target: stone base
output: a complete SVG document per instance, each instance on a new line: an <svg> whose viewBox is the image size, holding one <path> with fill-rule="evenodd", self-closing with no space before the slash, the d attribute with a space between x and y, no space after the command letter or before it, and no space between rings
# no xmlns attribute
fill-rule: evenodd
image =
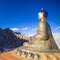
<svg viewBox="0 0 60 60"><path fill-rule="evenodd" d="M34 58L34 60L40 60L40 56L39 56L41 52L46 53L47 52L51 53L50 52L54 53L53 52L57 53L55 52L60 52L58 49L57 45L55 43L53 39L52 41L51 37L49 40L43 41L33 41L25 42L22 47L18 48L15 50L16 54L20 55L24 57L27 57Z"/></svg>
<svg viewBox="0 0 60 60"><path fill-rule="evenodd" d="M51 50L55 49L58 50L58 48L54 40L50 39L49 40L43 41L34 41L26 42L23 44L23 48L24 47L31 50L39 50L37 51L46 50Z"/></svg>
<svg viewBox="0 0 60 60"><path fill-rule="evenodd" d="M42 50L40 51L31 49L33 50L31 50L24 47L19 47L21 48L18 48L15 50L16 54L22 56L22 57L33 58L35 60L40 60L40 54L43 53L60 53L60 50Z"/></svg>
<svg viewBox="0 0 60 60"><path fill-rule="evenodd" d="M50 42L48 41L41 41L39 42L28 42L27 44L27 42L23 44L23 48L24 47L31 50L39 50L37 51L44 50L49 50L53 49Z"/></svg>

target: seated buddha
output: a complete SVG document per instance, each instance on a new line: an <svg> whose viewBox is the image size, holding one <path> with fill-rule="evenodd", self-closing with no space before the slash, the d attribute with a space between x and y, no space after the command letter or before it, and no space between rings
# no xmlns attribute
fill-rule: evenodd
<svg viewBox="0 0 60 60"><path fill-rule="evenodd" d="M37 32L36 35L32 36L29 41L30 42L25 42L23 45L25 48L37 50L47 50L54 49L58 49L58 48L53 38L52 33L50 27L50 26L47 22L46 20L48 15L48 13L43 9L38 13L39 23L37 28ZM54 44L51 44L52 43Z"/></svg>
<svg viewBox="0 0 60 60"><path fill-rule="evenodd" d="M34 40L39 41L43 41L48 40L50 36L50 31L51 33L50 28L50 27L46 20L48 15L47 10L46 12L43 8L41 11L41 12L38 13L38 16L39 22L37 30L37 34L31 37L32 42Z"/></svg>

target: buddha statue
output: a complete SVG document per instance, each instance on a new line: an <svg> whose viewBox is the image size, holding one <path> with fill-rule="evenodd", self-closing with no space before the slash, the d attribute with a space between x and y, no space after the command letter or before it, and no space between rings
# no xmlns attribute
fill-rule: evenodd
<svg viewBox="0 0 60 60"><path fill-rule="evenodd" d="M31 37L29 42L26 42L22 45L26 48L27 48L31 49L29 48L37 50L35 49L37 48L39 50L45 50L54 49L58 49L57 45L56 44L52 35L51 29L49 24L48 24L46 20L48 15L47 10L46 12L43 8L38 14L39 23L38 26L37 30L37 34ZM51 44L52 43L54 44Z"/></svg>
<svg viewBox="0 0 60 60"><path fill-rule="evenodd" d="M39 22L37 30L37 34L32 37L31 36L31 40L42 41L48 40L50 36L50 27L46 20L46 19L48 15L47 11L46 11L43 9L42 8L41 12L38 13L38 16Z"/></svg>
<svg viewBox="0 0 60 60"><path fill-rule="evenodd" d="M16 50L17 54L21 55L22 56L36 58L33 60L41 60L39 59L41 56L40 55L41 52L46 53L44 52L48 53L49 51L49 53L55 51L59 50L58 49L58 48L55 42L51 31L50 26L47 22L46 20L48 15L47 10L46 12L43 8L38 14L39 22L37 29L37 31L36 35L32 36L28 42L24 42L23 45L24 46L22 46L17 49ZM39 57L39 56L40 56L40 57Z"/></svg>

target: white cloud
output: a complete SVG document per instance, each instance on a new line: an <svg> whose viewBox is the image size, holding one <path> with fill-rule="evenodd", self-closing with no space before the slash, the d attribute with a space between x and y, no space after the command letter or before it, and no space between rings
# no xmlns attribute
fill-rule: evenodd
<svg viewBox="0 0 60 60"><path fill-rule="evenodd" d="M32 28L32 32L33 31L37 30L37 28Z"/></svg>
<svg viewBox="0 0 60 60"><path fill-rule="evenodd" d="M54 29L56 30L60 29L60 26L58 26Z"/></svg>
<svg viewBox="0 0 60 60"><path fill-rule="evenodd" d="M22 28L22 30L27 30L28 28L29 27L26 27Z"/></svg>
<svg viewBox="0 0 60 60"><path fill-rule="evenodd" d="M21 29L18 28L9 28L13 31L17 31Z"/></svg>
<svg viewBox="0 0 60 60"><path fill-rule="evenodd" d="M28 36L34 36L36 34L28 34Z"/></svg>

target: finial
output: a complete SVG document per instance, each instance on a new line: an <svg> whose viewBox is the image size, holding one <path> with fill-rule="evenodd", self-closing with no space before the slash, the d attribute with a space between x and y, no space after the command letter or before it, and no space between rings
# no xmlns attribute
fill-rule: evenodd
<svg viewBox="0 0 60 60"><path fill-rule="evenodd" d="M43 7L40 12L42 13L43 12L44 13L44 17L46 17L47 19L48 13Z"/></svg>

